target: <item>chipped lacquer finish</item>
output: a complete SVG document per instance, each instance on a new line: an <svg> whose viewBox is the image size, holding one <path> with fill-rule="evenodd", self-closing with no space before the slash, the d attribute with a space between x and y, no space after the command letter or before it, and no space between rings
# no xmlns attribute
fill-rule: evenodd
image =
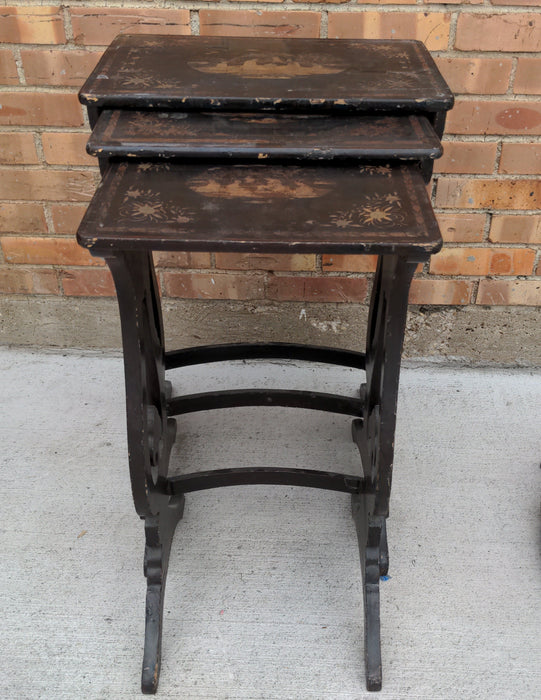
<svg viewBox="0 0 541 700"><path fill-rule="evenodd" d="M79 243L107 261L116 285L123 336L130 477L136 511L145 521L146 620L142 691L149 694L157 691L160 667L164 592L172 538L183 511L186 492L242 484L285 484L335 490L350 494L358 538L363 582L366 680L369 691L382 688L380 637L379 580L389 566L386 530L392 476L398 383L409 288L417 263L426 260L442 243L423 180L430 177L431 159L439 156L446 111L454 99L422 43L413 41L354 41L145 36L122 36L115 40L81 90L80 100L87 105L93 132L88 151L99 156L103 179L78 230ZM365 353L285 343L232 344L165 351L160 299L153 263L152 250L345 253L379 255L372 289ZM252 405L298 407L352 415L352 435L362 461L356 476L329 471L277 467L220 469L174 477L168 465L176 433L176 417L189 412ZM352 367L365 374L358 397L292 390L212 391L173 397L166 370L213 361L273 358L323 362Z"/></svg>
<svg viewBox="0 0 541 700"><path fill-rule="evenodd" d="M85 247L103 251L115 247L200 251L217 250L284 253L291 252L364 253L403 252L422 260L441 246L441 238L418 167L402 165L370 165L334 168L252 165L214 166L119 162L111 165L80 226L77 239Z"/></svg>
<svg viewBox="0 0 541 700"><path fill-rule="evenodd" d="M92 155L103 157L146 158L185 158L313 160L346 159L391 159L418 160L439 158L442 153L441 144L428 120L421 116L343 116L312 114L263 114L179 112L146 112L123 110L105 110L101 115L88 142L87 151Z"/></svg>
<svg viewBox="0 0 541 700"><path fill-rule="evenodd" d="M356 40L165 36L155 35L123 35L114 40L81 90L80 99L84 104L102 108L110 107L189 110L294 111L348 111L365 112L384 111L421 113L445 111L453 105L453 96L422 42L405 40Z"/></svg>

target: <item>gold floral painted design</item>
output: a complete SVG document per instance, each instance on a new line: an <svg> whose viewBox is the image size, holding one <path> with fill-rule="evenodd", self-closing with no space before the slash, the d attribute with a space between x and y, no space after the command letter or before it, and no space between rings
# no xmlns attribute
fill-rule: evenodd
<svg viewBox="0 0 541 700"><path fill-rule="evenodd" d="M170 222L178 224L188 223L192 217L192 213L185 209L172 204L165 204L155 191L147 189L140 189L131 187L126 191L125 196L119 211L119 222L125 224L134 223L149 223Z"/></svg>
<svg viewBox="0 0 541 700"><path fill-rule="evenodd" d="M361 203L352 209L339 211L330 216L331 225L340 229L353 228L365 228L367 227L376 228L381 225L385 225L402 223L404 219L401 200L396 191L383 194L364 195L361 199Z"/></svg>
<svg viewBox="0 0 541 700"><path fill-rule="evenodd" d="M364 165L359 167L359 172L364 175L381 175L387 177L392 177L392 170L389 165Z"/></svg>
<svg viewBox="0 0 541 700"><path fill-rule="evenodd" d="M133 64L137 57L137 50L132 48L127 51L126 61L116 70L123 87L130 88L150 88L154 86L156 81L154 76L148 74L144 74L140 72L136 74L133 69Z"/></svg>
<svg viewBox="0 0 541 700"><path fill-rule="evenodd" d="M137 75L129 74L122 77L122 82L124 87L139 88L150 88L155 82L151 76Z"/></svg>

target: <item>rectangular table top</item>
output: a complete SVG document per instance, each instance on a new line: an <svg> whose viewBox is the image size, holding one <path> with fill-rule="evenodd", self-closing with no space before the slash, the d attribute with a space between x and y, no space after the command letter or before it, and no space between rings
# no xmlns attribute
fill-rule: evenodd
<svg viewBox="0 0 541 700"><path fill-rule="evenodd" d="M327 160L336 158L375 159L433 159L441 156L442 150L440 141L426 117L416 115L390 116L298 114L179 112L147 112L123 110L105 110L100 116L87 145L87 152L96 156L139 158L230 158Z"/></svg>
<svg viewBox="0 0 541 700"><path fill-rule="evenodd" d="M142 35L121 35L112 42L79 93L81 103L103 108L194 110L285 111L348 111L436 112L452 108L453 96L424 45L415 40L354 40Z"/></svg>
<svg viewBox="0 0 541 700"><path fill-rule="evenodd" d="M348 166L296 165L219 165L113 161L89 206L78 232L79 243L99 255L114 249L137 249L203 251L238 251L261 253L384 253L403 254L414 260L424 260L441 247L442 241L419 168L414 165L352 165Z"/></svg>

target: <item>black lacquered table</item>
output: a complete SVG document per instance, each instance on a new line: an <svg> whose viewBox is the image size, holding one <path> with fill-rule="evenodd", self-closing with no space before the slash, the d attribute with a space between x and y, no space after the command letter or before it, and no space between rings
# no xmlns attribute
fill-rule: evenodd
<svg viewBox="0 0 541 700"><path fill-rule="evenodd" d="M78 231L78 243L107 261L116 285L123 336L130 476L136 511L145 521L146 628L142 680L142 692L156 692L159 677L164 593L171 542L188 492L231 485L284 484L335 490L351 494L359 544L364 591L366 677L368 690L380 690L382 681L379 623L379 578L388 572L386 529L391 488L398 381L410 283L417 265L439 250L442 242L426 190L434 158L441 156L440 137L453 98L425 48L418 42L251 39L153 36L121 36L114 41L80 92L80 100L87 105L93 130L87 149L99 158L103 178ZM365 352L287 343L245 343L166 350L160 300L151 253L161 250L378 255L372 289ZM352 435L361 457L358 476L319 470L274 467L221 469L174 476L168 463L176 432L177 415L240 406L288 406L346 414L352 417ZM280 358L355 367L362 378L358 397L294 390L247 389L174 396L166 372L174 368L226 360Z"/></svg>

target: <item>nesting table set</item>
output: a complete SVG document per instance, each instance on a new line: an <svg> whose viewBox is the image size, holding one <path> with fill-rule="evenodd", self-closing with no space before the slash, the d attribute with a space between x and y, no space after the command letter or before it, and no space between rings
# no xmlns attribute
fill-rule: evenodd
<svg viewBox="0 0 541 700"><path fill-rule="evenodd" d="M145 523L146 626L142 678L142 692L155 693L159 679L164 592L171 542L188 492L231 485L284 484L350 492L359 543L364 595L365 657L368 690L380 690L382 681L379 618L379 580L388 570L386 519L389 513L398 384L410 282L417 266L440 249L442 242L426 189L434 158L439 157L446 111L452 107L453 97L424 46L416 41L273 39L123 35L114 40L79 93L81 102L87 106L92 131L87 150L98 158L103 179L78 230L78 243L106 260L114 278L120 311L124 356L130 477L136 510ZM289 343L243 343L165 350L160 298L153 262L153 251L377 255L364 352ZM352 415L352 436L362 459L358 477L317 469L272 467L220 469L174 476L168 464L176 432L175 415L241 406L288 406ZM219 361L278 358L341 365L357 369L362 380L358 397L282 389L212 390L176 397L166 376L169 369Z"/></svg>

